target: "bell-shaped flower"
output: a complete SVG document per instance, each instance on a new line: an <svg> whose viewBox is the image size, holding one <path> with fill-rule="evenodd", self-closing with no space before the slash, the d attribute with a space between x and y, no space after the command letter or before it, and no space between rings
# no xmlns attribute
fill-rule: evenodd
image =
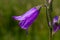
<svg viewBox="0 0 60 40"><path fill-rule="evenodd" d="M55 16L53 19L53 31L54 33L58 31L60 28L60 24L58 22L60 19L60 17L59 16Z"/></svg>
<svg viewBox="0 0 60 40"><path fill-rule="evenodd" d="M14 19L19 21L19 25L22 29L26 29L25 30L29 28L29 27L35 20L39 14L41 7L42 6L38 6L34 7L29 10L24 14L20 16L13 16Z"/></svg>

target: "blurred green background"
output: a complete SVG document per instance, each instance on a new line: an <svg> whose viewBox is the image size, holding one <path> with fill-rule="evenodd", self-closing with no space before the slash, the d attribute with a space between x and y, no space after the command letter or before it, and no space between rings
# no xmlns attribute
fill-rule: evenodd
<svg viewBox="0 0 60 40"><path fill-rule="evenodd" d="M23 14L28 10L33 7L41 4L44 4L45 0L0 0L0 40L48 40L49 36L49 30L47 24L46 15L45 11L46 12L45 8L42 8L40 13L37 19L36 20L31 26L28 31L28 35L27 35L25 30L21 29L18 25L18 22L12 19L12 16L18 15L22 15ZM53 16L58 15L59 17L60 13L60 0L54 0L53 3L53 10L52 17L55 17ZM60 40L60 31L59 31L53 36L53 40Z"/></svg>

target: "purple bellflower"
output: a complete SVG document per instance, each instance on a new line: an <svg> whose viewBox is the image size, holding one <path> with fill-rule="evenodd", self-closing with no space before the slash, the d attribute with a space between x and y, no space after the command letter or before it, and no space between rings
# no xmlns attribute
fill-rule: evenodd
<svg viewBox="0 0 60 40"><path fill-rule="evenodd" d="M59 16L55 16L53 19L53 31L54 33L58 31L60 28L60 24L58 22L60 17Z"/></svg>
<svg viewBox="0 0 60 40"><path fill-rule="evenodd" d="M20 16L13 16L14 19L19 21L19 26L23 29L27 30L29 27L35 20L39 14L41 7L42 6L38 6L34 7L29 10L24 14Z"/></svg>

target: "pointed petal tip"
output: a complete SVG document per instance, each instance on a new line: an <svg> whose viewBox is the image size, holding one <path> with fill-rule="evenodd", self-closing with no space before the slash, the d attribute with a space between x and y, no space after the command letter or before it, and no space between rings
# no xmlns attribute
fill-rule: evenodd
<svg viewBox="0 0 60 40"><path fill-rule="evenodd" d="M58 26L55 30L53 28L52 35L54 35L57 31L58 33L59 28Z"/></svg>
<svg viewBox="0 0 60 40"><path fill-rule="evenodd" d="M27 28L23 27L21 27L22 29L27 30Z"/></svg>
<svg viewBox="0 0 60 40"><path fill-rule="evenodd" d="M21 29L27 30L28 28L29 27L25 27L23 24L23 22L20 21L18 25L19 25ZM22 24L21 24L21 23L22 23Z"/></svg>
<svg viewBox="0 0 60 40"><path fill-rule="evenodd" d="M13 16L11 17L15 20L20 20L20 17L22 16Z"/></svg>
<svg viewBox="0 0 60 40"><path fill-rule="evenodd" d="M21 29L27 30L29 28L18 25L22 28Z"/></svg>
<svg viewBox="0 0 60 40"><path fill-rule="evenodd" d="M12 16L12 17L15 21L15 17L17 16Z"/></svg>

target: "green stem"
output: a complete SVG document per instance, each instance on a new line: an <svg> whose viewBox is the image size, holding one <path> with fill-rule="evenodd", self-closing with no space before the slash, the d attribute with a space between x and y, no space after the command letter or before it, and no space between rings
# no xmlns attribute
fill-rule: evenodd
<svg viewBox="0 0 60 40"><path fill-rule="evenodd" d="M46 15L47 21L49 28L49 40L52 40L52 28L50 24L48 23L52 20L50 20L50 15L48 11L49 11L47 7L46 8Z"/></svg>
<svg viewBox="0 0 60 40"><path fill-rule="evenodd" d="M52 40L52 26L53 28L52 21L52 14L51 16L52 12L52 4L53 0L51 0L51 2L49 4L47 0L46 11L46 15L49 28L49 40ZM49 23L50 21L50 25Z"/></svg>
<svg viewBox="0 0 60 40"><path fill-rule="evenodd" d="M49 40L52 40L52 28L50 28L49 31Z"/></svg>

